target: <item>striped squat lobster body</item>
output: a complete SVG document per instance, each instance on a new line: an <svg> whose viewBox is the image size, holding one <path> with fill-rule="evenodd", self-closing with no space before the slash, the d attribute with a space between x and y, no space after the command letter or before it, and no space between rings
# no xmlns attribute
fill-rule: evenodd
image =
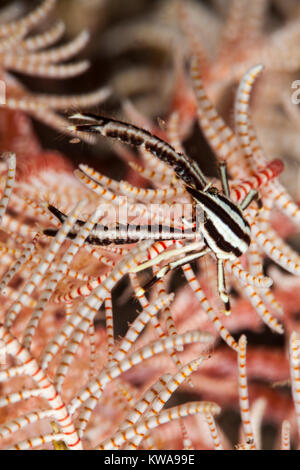
<svg viewBox="0 0 300 470"><path fill-rule="evenodd" d="M201 208L203 215L200 219L199 228L207 245L215 254L217 258L224 260L234 260L246 252L250 244L251 240L250 226L244 217L242 211L238 205L233 202L227 197L219 192L215 187L208 188L207 191L199 191L193 188L186 187L187 191L190 193L197 205Z"/></svg>
<svg viewBox="0 0 300 470"><path fill-rule="evenodd" d="M134 268L133 272L137 272L169 258L182 255L184 256L162 267L147 286L148 287L161 278L169 271L199 258L212 251L217 258L218 274L218 288L219 294L225 306L225 313L230 314L230 304L225 285L224 260L234 260L246 252L251 242L250 227L244 216L243 212L255 198L260 206L260 201L256 190L251 188L239 205L231 200L225 162L220 163L220 172L222 187L222 192L212 185L207 180L197 164L187 156L176 151L171 145L147 131L133 125L112 119L88 113L79 113L70 117L85 122L68 128L72 131L96 133L119 140L124 143L143 148L171 167L176 175L183 183L187 191L191 195L194 205L195 213L193 217L197 227L189 230L187 236L182 231L182 237L191 240L191 237L201 234L205 244L201 248L199 243L192 243L181 248L169 251L155 259L144 263ZM135 236L118 236L117 243L135 243L144 239L154 238L144 230L141 230L141 226L135 226ZM99 245L108 243L107 228L101 231L95 227L95 233L92 240L86 240ZM166 231L159 229L154 239L163 240L181 237L171 229L167 238ZM45 234L54 235L48 230Z"/></svg>

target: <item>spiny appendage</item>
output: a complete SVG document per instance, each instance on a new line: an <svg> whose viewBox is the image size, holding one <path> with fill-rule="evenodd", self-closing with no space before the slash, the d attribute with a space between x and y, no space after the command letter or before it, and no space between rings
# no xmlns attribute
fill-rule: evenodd
<svg viewBox="0 0 300 470"><path fill-rule="evenodd" d="M191 160L186 156L177 152L166 142L151 134L151 133L140 128L124 122L92 114L79 113L71 116L70 118L83 120L88 122L88 124L81 124L69 126L69 130L74 131L98 133L104 136L114 138L126 143L137 147L141 146L172 167L176 175L186 183L191 184L202 189L206 184L206 180L204 176L196 163Z"/></svg>

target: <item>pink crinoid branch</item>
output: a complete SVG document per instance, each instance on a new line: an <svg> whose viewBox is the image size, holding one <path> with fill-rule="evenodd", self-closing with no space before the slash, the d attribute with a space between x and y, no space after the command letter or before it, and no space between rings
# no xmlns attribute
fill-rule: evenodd
<svg viewBox="0 0 300 470"><path fill-rule="evenodd" d="M42 23L49 15L55 7L56 0L43 0L36 9L20 19L2 23L0 27L0 77L5 85L5 95L1 101L1 108L24 111L48 125L60 131L66 133L67 121L58 113L69 108L80 107L80 108L89 107L102 103L110 94L110 90L106 86L93 92L80 95L60 96L45 94L34 94L28 91L10 72L18 72L31 76L55 79L68 79L85 72L89 66L89 62L85 60L68 62L84 49L89 40L90 36L88 31L83 31L71 41L58 47L51 47L63 36L65 29L64 24L58 20L50 29L42 33L30 35L31 31Z"/></svg>
<svg viewBox="0 0 300 470"><path fill-rule="evenodd" d="M280 238L271 223L275 207L288 217L297 207L277 180L283 165L277 160L267 162L255 136L248 105L251 88L257 69L247 72L238 91L236 107L236 127L234 132L224 123L211 102L202 83L199 65L196 58L192 64L191 78L195 89L199 124L221 164L221 181L206 178L197 164L185 155L178 129L181 120L172 114L167 125L168 134L159 139L152 133L126 123L85 113L75 116L84 120L79 130L94 132L132 144L140 150L140 160L133 167L144 176L152 176L152 188L140 187L111 179L84 165L73 174L67 169L32 172L28 179L14 179L14 155L4 155L0 168L3 181L0 206L3 210L1 229L1 299L3 307L0 330L1 370L1 448L47 448L51 447L111 449L158 448L230 448L218 420L218 415L229 403L241 412L242 435L238 448L259 448L259 418L254 398L263 398L266 404L266 414L280 424L282 448L289 448L291 439L296 441L299 417L298 362L298 334L291 333L290 365L293 400L288 398L283 406L274 406L279 400L277 390L253 384L252 378L261 378L270 383L289 380L287 359L273 351L257 350L249 345L246 353L246 336L239 331L256 329L265 324L275 333L283 335L285 329L291 332L286 300L279 304L271 279L263 272L263 263L267 257L289 272L293 279L299 277L299 255ZM116 332L125 297L135 297L135 316L120 339ZM167 402L178 389L201 394L203 399L168 408ZM201 204L207 226L195 225L194 211L177 218L175 207L183 207L192 203L193 209ZM172 292L171 273L181 267L187 282L187 287ZM126 207L127 223L115 219L113 214ZM115 288L127 279L127 289L118 297ZM232 314L224 317L224 309L231 300ZM146 267L154 270L147 288ZM232 285L241 297L234 301L230 289ZM228 182L224 161L231 177ZM222 241L214 235L221 230Z"/></svg>

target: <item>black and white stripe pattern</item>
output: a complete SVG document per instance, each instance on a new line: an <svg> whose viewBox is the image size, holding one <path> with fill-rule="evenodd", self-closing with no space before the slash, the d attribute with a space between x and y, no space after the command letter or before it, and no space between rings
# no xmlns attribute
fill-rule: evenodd
<svg viewBox="0 0 300 470"><path fill-rule="evenodd" d="M87 236L86 242L93 245L106 246L113 243L118 245L125 244L132 244L144 240L149 240L158 241L178 239L190 239L194 240L197 234L193 228L188 228L184 227L182 230L171 226L166 226L161 224L149 225L121 224L120 223L112 227L102 224L96 224L88 237ZM48 205L48 210L62 223L66 220L67 216L52 205ZM79 229L85 222L78 219L74 225L74 230L68 234L67 238L75 239ZM56 229L45 229L43 233L49 236L55 236L58 230Z"/></svg>
<svg viewBox="0 0 300 470"><path fill-rule="evenodd" d="M191 195L195 203L197 213L199 208L202 212L199 225L193 231L194 236L201 234L207 246L216 256L218 263L218 290L225 307L225 313L230 315L230 303L225 284L224 265L224 260L234 260L246 252L250 244L250 227L243 215L241 208L245 209L256 196L255 191L243 200L240 207L230 200L229 188L225 161L221 165L220 172L223 194L219 192L217 188L210 186L196 163L183 154L177 152L167 143L148 132L135 126L119 121L89 114L78 114L71 117L75 119L80 119L89 123L74 126L70 126L69 130L98 133L107 137L115 138L123 142L137 147L141 146L161 160L171 166L175 173L186 185L186 189ZM190 261L191 256L194 260L194 254L188 254L178 263L170 264L163 268L162 275L169 270ZM175 230L168 239L175 238ZM141 235L145 227L141 227L140 233ZM151 285L159 278L156 276ZM169 235L170 235L170 228L166 228ZM148 233L147 238L151 238ZM162 226L159 230L163 231Z"/></svg>
<svg viewBox="0 0 300 470"><path fill-rule="evenodd" d="M204 215L204 219L201 224L200 229L207 244L219 259L234 259L239 257L246 252L250 244L250 226L243 216L242 212L239 207L232 202L229 198L217 192L215 188L208 189L206 192L198 191L192 188L186 188L203 211Z"/></svg>
<svg viewBox="0 0 300 470"><path fill-rule="evenodd" d="M107 137L115 138L125 143L135 146L142 146L157 157L171 166L178 177L186 184L186 188L205 215L205 222L201 223L200 230L207 244L216 255L218 259L234 259L240 256L248 249L250 242L250 228L242 213L241 209L228 198L229 190L225 164L221 176L223 190L226 196L219 193L215 187L208 188L207 181L196 163L184 155L175 151L169 144L148 132L130 124L108 118L87 113L79 113L70 118L84 120L89 123L71 126L70 130L98 133Z"/></svg>
<svg viewBox="0 0 300 470"><path fill-rule="evenodd" d="M193 186L202 191L208 182L196 162L192 160L187 156L181 153L176 152L174 148L166 142L147 131L130 124L108 118L102 117L87 113L82 113L71 116L72 119L81 119L89 122L89 124L82 124L69 127L70 130L94 133L98 133L106 137L114 138L131 145L137 147L141 146L158 158L169 165L174 171L177 176L189 186Z"/></svg>

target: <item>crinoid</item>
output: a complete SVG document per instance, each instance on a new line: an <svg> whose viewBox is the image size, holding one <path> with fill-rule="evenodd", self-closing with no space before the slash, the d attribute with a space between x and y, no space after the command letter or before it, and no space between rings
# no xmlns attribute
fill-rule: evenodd
<svg viewBox="0 0 300 470"><path fill-rule="evenodd" d="M190 51L190 44L194 45L194 53L198 53L203 75L203 79L210 94L215 99L224 92L227 86L240 80L246 70L258 63L264 63L267 72L281 72L290 73L299 69L299 54L295 45L299 37L299 10L295 11L294 17L286 14L282 4L282 26L277 27L277 23L269 13L270 0L255 0L251 2L244 0L231 0L223 2L199 2L191 0L184 1L178 0L167 0L157 3L157 8L151 10L151 14L145 16L141 20L117 26L108 32L104 42L104 46L110 54L116 54L132 48L154 47L162 50L169 55L173 52L172 45L189 57ZM141 74L141 82L135 84L141 92L144 77L146 86L150 77L145 73Z"/></svg>
<svg viewBox="0 0 300 470"><path fill-rule="evenodd" d="M61 63L75 57L86 45L90 36L88 31L83 31L76 37L68 43L58 47L42 50L54 44L63 36L65 29L63 21L57 21L45 32L33 35L29 35L33 29L41 24L55 7L56 0L44 0L36 9L20 19L2 22L0 26L0 77L5 86L2 91L6 95L1 101L1 108L26 111L32 116L65 134L67 124L65 119L57 112L76 107L89 107L103 102L111 94L107 86L90 93L79 95L59 96L47 94L30 93L10 72L17 72L36 77L41 77L53 79L69 79L85 72L89 66L89 62L85 60L65 64ZM2 15L5 20L5 10Z"/></svg>
<svg viewBox="0 0 300 470"><path fill-rule="evenodd" d="M84 164L73 175L65 165L45 170L40 165L25 178L15 178L15 154L5 153L0 163L3 186L0 203L1 239L0 287L2 310L0 332L1 423L0 428L1 448L26 449L38 448L99 449L219 449L231 447L217 415L230 408L240 411L242 431L237 443L238 449L258 449L262 447L261 432L264 419L277 425L278 441L274 445L286 449L297 445L300 433L299 350L299 326L293 315L291 303L299 300L299 289L292 288L285 295L282 285L297 286L300 270L299 256L278 233L285 233L279 225L291 220L290 231L300 224L300 211L279 180L283 165L277 160L268 161L257 138L249 107L254 82L263 69L261 65L252 66L241 78L235 101L234 132L224 122L207 95L201 76L201 56L194 55L190 76L196 98L198 122L218 161L227 166L230 179L225 178L224 166L221 180L206 178L194 161L185 156L181 132L183 101L168 118L164 129L158 129L127 102L127 110L135 117L138 127L83 112L74 116L85 121L70 127L70 132L98 133L136 146L140 155L117 148L145 182L139 186L109 178ZM237 223L241 237L246 233L252 240L239 257L223 260L232 313L224 317L215 290L217 280L214 250L207 251L206 260L197 258L207 233L195 231L192 198L201 184L201 195L230 193L230 198L215 200L214 215L224 201L226 210L214 225ZM289 346L289 361L282 349L248 344L245 332L262 330L262 325L271 330L272 338L283 338ZM120 338L116 332L122 318L128 320L124 305L129 296L130 324ZM188 285L174 286L173 269L180 266ZM184 404L167 402L179 388L186 393ZM238 238L235 225L229 249L235 249ZM291 394L280 394L281 384L291 385ZM189 401L190 390L206 401ZM220 278L222 301L228 302ZM193 248L191 258L179 259ZM265 259L273 260L272 267L266 268ZM239 204L245 209L234 216ZM153 274L143 272L145 267L152 268ZM261 197L254 202L254 197L256 190Z"/></svg>
<svg viewBox="0 0 300 470"><path fill-rule="evenodd" d="M183 73L185 62L189 60L191 52L197 54L201 67L202 78L208 94L228 124L233 126L231 109L235 88L245 72L253 66L262 63L265 69L252 94L252 112L260 142L268 155L278 156L285 161L286 169L283 180L296 198L298 194L297 184L293 174L298 170L299 154L299 109L292 103L291 96L299 97L298 73L300 66L297 44L299 39L299 10L296 2L283 2L267 0L232 0L221 2L210 1L208 2L167 0L157 3L148 15L116 26L107 32L103 40L103 49L117 60L118 56L138 49L142 51L139 62L124 69L118 67L112 81L115 93L133 100L138 109L151 116L165 115L166 110L176 109L181 115L180 135L185 136L190 127L184 124L195 117L196 109L188 83L184 83ZM149 60L150 55L143 53L144 49L149 50L159 51L163 58L159 63Z"/></svg>

